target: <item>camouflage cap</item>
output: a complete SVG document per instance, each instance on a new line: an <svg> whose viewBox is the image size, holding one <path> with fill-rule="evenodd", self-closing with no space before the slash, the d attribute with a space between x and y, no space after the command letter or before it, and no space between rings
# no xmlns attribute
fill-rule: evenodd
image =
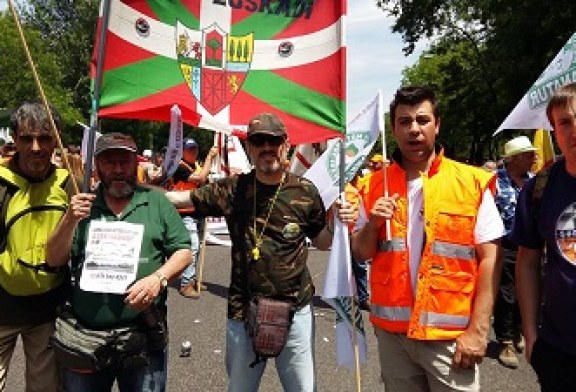
<svg viewBox="0 0 576 392"><path fill-rule="evenodd" d="M114 132L112 133L104 134L97 139L94 155L95 157L104 151L113 149L117 149L126 150L135 153L137 152L137 147L132 137L121 133Z"/></svg>
<svg viewBox="0 0 576 392"><path fill-rule="evenodd" d="M253 118L249 123L248 126L247 136L248 138L256 134L264 134L274 136L288 137L287 136L286 128L280 119L276 115L269 113L262 113Z"/></svg>

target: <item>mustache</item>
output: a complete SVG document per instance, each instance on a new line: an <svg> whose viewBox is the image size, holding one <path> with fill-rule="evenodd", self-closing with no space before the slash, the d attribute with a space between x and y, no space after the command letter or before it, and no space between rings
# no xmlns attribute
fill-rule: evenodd
<svg viewBox="0 0 576 392"><path fill-rule="evenodd" d="M269 156L276 157L280 156L273 150L265 150L260 152L259 157L264 157Z"/></svg>

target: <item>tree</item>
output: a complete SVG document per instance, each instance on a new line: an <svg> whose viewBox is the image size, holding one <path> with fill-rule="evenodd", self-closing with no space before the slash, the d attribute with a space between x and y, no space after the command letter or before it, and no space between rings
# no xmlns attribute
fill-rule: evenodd
<svg viewBox="0 0 576 392"><path fill-rule="evenodd" d="M23 14L29 25L39 31L49 51L57 55L59 65L67 71L62 82L64 87L70 91L75 106L80 109L84 118L89 118L91 105L91 86L89 69L98 17L98 8L100 1L96 0L28 0L28 7L24 10Z"/></svg>
<svg viewBox="0 0 576 392"><path fill-rule="evenodd" d="M458 40L454 38L444 38L433 44L429 51L423 54L415 65L404 70L402 84L407 85L429 85L437 92L439 108L441 119L441 131L439 135L439 142L444 145L448 155L464 160L480 163L484 158L487 150L491 156L492 145L491 128L493 123L486 119L485 113L494 103L494 95L487 81L490 77L486 72L482 59L483 49L475 46L467 40Z"/></svg>
<svg viewBox="0 0 576 392"><path fill-rule="evenodd" d="M416 42L423 38L430 38L438 48L431 50L432 54L447 55L450 51L463 52L460 45L467 44L472 51L463 54L470 58L469 64L475 72L467 72L452 61L452 67L439 67L431 79L442 91L443 101L449 100L450 106L446 107L442 128L463 129L472 133L469 150L471 160L477 164L489 153L493 153L493 141L490 136L510 112L568 39L574 32L573 16L576 11L576 2L565 0L546 2L539 0L519 0L501 1L479 0L421 0L417 2L398 0L379 0L375 2L385 12L397 18L392 30L401 33L406 44L405 53L411 53ZM405 81L414 81L419 70L414 69ZM475 131L475 127L482 128L485 134ZM501 137L509 138L509 133L503 133ZM460 65L465 64L465 59L461 59Z"/></svg>
<svg viewBox="0 0 576 392"><path fill-rule="evenodd" d="M90 116L91 104L91 82L89 68L93 50L97 24L99 0L27 0L28 5L23 13L28 25L38 30L48 51L57 57L57 61L61 68L66 70L65 77L61 80L61 85L68 90L74 106L80 110L85 123ZM135 120L103 119L99 122L101 130L105 133L115 131L123 132L132 135L141 150L149 148L157 151L167 145L170 124ZM68 140L76 144L80 143L82 132L79 126L70 132ZM201 145L202 148L210 149L211 141L207 146ZM187 128L184 133L191 132L198 133Z"/></svg>
<svg viewBox="0 0 576 392"><path fill-rule="evenodd" d="M28 64L23 47L11 14L5 12L0 14L0 65L0 108L14 109L17 105L24 101L39 100L40 96L33 77L32 72ZM80 113L72 106L72 96L66 88L62 87L63 73L58 63L57 56L45 50L44 42L39 33L27 25L23 24L27 44L41 80L44 91L49 102L55 106L61 114L65 123L71 124L80 119Z"/></svg>

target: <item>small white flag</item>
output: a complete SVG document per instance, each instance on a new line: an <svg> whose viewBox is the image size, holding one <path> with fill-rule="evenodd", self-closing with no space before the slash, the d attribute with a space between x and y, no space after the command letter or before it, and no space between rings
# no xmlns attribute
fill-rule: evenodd
<svg viewBox="0 0 576 392"><path fill-rule="evenodd" d="M356 287L351 266L352 261L351 256L348 229L347 225L343 224L336 215L334 219L334 233L324 285L322 299L336 310L336 331L337 365L353 368L355 363L354 334L356 334L360 362L365 362L367 358L367 346L361 311L356 305L356 314L352 315L352 303L355 299Z"/></svg>
<svg viewBox="0 0 576 392"><path fill-rule="evenodd" d="M86 161L88 146L90 127L80 122L76 122L83 127L83 136L81 146L81 158L83 163L87 162ZM99 133L101 132L95 131L94 144L94 148L96 144L97 139L103 134Z"/></svg>
<svg viewBox="0 0 576 392"><path fill-rule="evenodd" d="M345 161L345 184L351 180L362 165L372 148L383 128L382 99L380 91L375 98L348 124L346 132ZM315 184L319 191L326 208L336 200L340 191L340 139L333 139L328 142L328 148L303 176Z"/></svg>
<svg viewBox="0 0 576 392"><path fill-rule="evenodd" d="M163 170L166 174L167 178L171 177L178 167L182 158L183 142L183 128L181 112L178 106L174 105L171 109L171 116L169 140L168 145L163 164Z"/></svg>

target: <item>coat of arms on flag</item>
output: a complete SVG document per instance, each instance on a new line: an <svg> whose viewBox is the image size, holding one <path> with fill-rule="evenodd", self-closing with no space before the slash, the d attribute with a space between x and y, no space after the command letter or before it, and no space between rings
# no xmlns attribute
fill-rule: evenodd
<svg viewBox="0 0 576 392"><path fill-rule="evenodd" d="M341 136L345 128L345 47L344 42L345 0L262 1L260 6L251 1L173 0L111 0L107 15L102 10L92 67L93 80L101 79L98 117L127 118L169 122L171 107L177 103L182 113L182 121L193 126L229 133L240 132L256 113L269 112L279 116L286 126L291 144L314 143Z"/></svg>
<svg viewBox="0 0 576 392"><path fill-rule="evenodd" d="M176 30L177 40L176 44L177 58L183 76L190 90L199 103L211 114L215 115L229 105L239 91L246 77L251 65L254 49L254 34L250 33L243 36L234 36L227 33L215 23L200 31L191 30L178 21Z"/></svg>

